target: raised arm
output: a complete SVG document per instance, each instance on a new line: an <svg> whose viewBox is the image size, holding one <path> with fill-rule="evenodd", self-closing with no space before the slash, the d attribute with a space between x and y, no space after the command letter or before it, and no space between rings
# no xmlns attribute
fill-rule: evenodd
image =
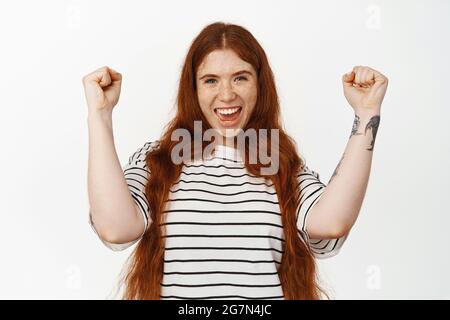
<svg viewBox="0 0 450 320"><path fill-rule="evenodd" d="M112 125L112 110L117 102L120 93L121 75L108 67L103 67L84 77L83 82L89 111L88 115L89 141L88 174L88 191L90 210L90 217L92 225L102 240L112 243L124 243L132 241L138 238L142 235L146 223L130 193L115 149Z"/></svg>
<svg viewBox="0 0 450 320"><path fill-rule="evenodd" d="M357 66L349 73L343 76L344 93L346 98L355 112L353 127L346 148L321 197L312 210L307 221L307 226L311 238L341 237L348 233L356 221L364 198L368 183L370 172L375 141L380 120L380 109L387 87L388 79L376 70L362 66Z"/></svg>

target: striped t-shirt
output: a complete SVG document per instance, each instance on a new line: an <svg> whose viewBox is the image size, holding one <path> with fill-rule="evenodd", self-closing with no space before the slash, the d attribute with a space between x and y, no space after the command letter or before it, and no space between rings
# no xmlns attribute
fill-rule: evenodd
<svg viewBox="0 0 450 320"><path fill-rule="evenodd" d="M281 285L277 272L280 265L285 241L277 195L271 180L251 175L246 169L238 150L230 147L219 145L211 157L183 164L182 173L171 188L165 209L166 242L163 281L161 285L161 299L284 299ZM310 239L306 227L307 214L323 193L325 186L320 180L318 174L305 166L302 172L297 175L301 192L297 218L298 235L309 244L316 259L336 256L349 234L337 239ZM140 208L147 229L151 222L148 202L144 193L144 187L150 173L145 162L145 157L148 152L158 147L158 141L146 143L133 154L123 168L125 178L132 196ZM141 239L119 245L100 239L107 247L115 251L124 250ZM92 219L88 220L95 231Z"/></svg>

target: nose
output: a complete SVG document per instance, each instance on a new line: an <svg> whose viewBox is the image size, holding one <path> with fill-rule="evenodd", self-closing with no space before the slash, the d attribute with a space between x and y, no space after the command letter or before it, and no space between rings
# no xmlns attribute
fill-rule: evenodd
<svg viewBox="0 0 450 320"><path fill-rule="evenodd" d="M235 98L235 93L231 85L227 83L224 83L221 87L219 93L219 99L222 101L233 101Z"/></svg>

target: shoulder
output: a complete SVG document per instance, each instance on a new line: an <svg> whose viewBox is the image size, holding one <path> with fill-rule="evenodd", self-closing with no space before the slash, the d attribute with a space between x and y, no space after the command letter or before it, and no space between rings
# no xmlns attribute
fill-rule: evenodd
<svg viewBox="0 0 450 320"><path fill-rule="evenodd" d="M131 163L134 161L139 160L137 159L142 160L142 157L144 157L150 152L158 148L160 144L159 140L156 140L152 141L148 141L146 142L135 151L133 153L129 158L129 163Z"/></svg>
<svg viewBox="0 0 450 320"><path fill-rule="evenodd" d="M305 179L310 179L312 178L316 179L320 179L318 172L315 171L311 169L305 164L304 165L302 169L301 169L299 174L298 176L301 182L302 181Z"/></svg>
<svg viewBox="0 0 450 320"><path fill-rule="evenodd" d="M142 168L146 169L146 158L148 153L158 148L160 144L158 140L154 140L150 141L147 141L136 150L129 156L128 160L125 165L124 169L128 170L130 168L136 168L134 167Z"/></svg>

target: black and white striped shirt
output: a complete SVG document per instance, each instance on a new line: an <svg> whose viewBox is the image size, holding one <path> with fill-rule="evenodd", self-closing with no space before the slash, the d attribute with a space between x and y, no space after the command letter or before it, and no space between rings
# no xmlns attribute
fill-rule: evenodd
<svg viewBox="0 0 450 320"><path fill-rule="evenodd" d="M166 242L163 283L161 289L161 299L283 299L282 289L277 272L282 258L284 237L278 200L273 183L268 179L250 175L244 166L238 150L227 146L217 146L213 157L184 164L181 175L171 188L165 210ZM301 195L297 216L298 235L309 244L316 258L326 258L336 256L349 234L337 239L310 239L305 226L308 213L323 193L325 186L320 180L318 174L305 166L298 178ZM147 229L151 222L148 203L144 193L144 187L150 173L145 163L145 157L148 152L158 147L158 141L146 143L133 154L123 168L125 177L131 194L141 210ZM107 247L115 251L124 250L141 239L122 244L109 243L99 238ZM91 219L89 219L91 226L95 229Z"/></svg>

